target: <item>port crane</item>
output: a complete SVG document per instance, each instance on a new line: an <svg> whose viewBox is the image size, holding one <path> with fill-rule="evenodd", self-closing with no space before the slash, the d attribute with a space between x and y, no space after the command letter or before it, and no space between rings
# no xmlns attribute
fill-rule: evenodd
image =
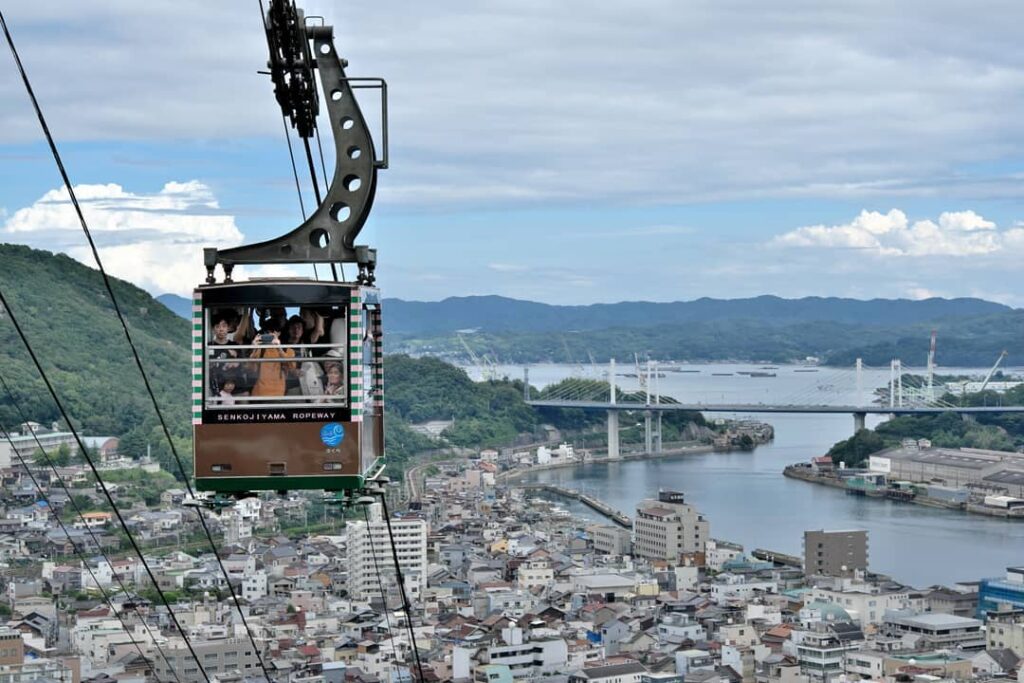
<svg viewBox="0 0 1024 683"><path fill-rule="evenodd" d="M984 392L986 388L1000 365L1008 354L1007 350L1003 350L998 357L996 361L985 377L978 392Z"/></svg>

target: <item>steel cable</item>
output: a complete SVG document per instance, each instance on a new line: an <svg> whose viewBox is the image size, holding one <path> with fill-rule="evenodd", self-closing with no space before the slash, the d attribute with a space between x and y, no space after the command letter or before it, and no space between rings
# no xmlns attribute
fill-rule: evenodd
<svg viewBox="0 0 1024 683"><path fill-rule="evenodd" d="M43 132L95 261L143 382L184 483L191 497L196 497L169 430L166 420L160 407L112 285L110 278L106 271L63 162L10 33L4 16L0 12L0 24ZM227 584L236 608L253 647L261 669L267 678L271 678L248 624L229 576L217 550L211 532L200 507L196 509L199 520ZM35 361L34 353L19 327L19 333ZM36 361L41 373L43 368ZM129 539L134 544L134 539L129 535ZM56 401L57 396L50 388Z"/></svg>

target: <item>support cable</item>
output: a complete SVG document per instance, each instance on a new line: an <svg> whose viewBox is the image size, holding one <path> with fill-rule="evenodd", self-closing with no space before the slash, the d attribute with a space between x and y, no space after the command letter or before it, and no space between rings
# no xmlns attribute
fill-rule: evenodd
<svg viewBox="0 0 1024 683"><path fill-rule="evenodd" d="M303 142L308 166L315 197L318 208L322 203L322 196L320 191L316 169L310 143L308 138L303 138ZM335 265L332 261L330 264L334 281L338 281L338 273ZM326 176L324 180L326 184Z"/></svg>
<svg viewBox="0 0 1024 683"><path fill-rule="evenodd" d="M387 600L382 581L380 568L378 562L367 506L363 506L363 512L367 527L367 532L379 591L381 596L385 620L391 642L393 658L398 661L397 649L392 628Z"/></svg>
<svg viewBox="0 0 1024 683"><path fill-rule="evenodd" d="M75 498L67 484L60 475L57 469L35 431L31 430L32 438L47 465L53 473L53 478L60 483L60 486L68 497L68 499L89 535L89 537L99 554L113 569L114 565L109 556L104 553L95 532L85 519L85 514L82 509L75 500ZM71 536L68 529L58 515L57 515L42 489L25 460L15 447L8 431L6 437L14 454L25 469L33 483L39 491L39 494L54 513L53 515L62 530L71 542ZM99 584L88 562L73 540L72 546L79 557L85 565L90 577L98 590L104 601L111 609L112 612L117 612L110 598ZM174 676L174 680L180 682L178 675L157 639L153 634L153 632L143 618L139 618L142 626L164 659L164 663ZM28 422L28 417L17 402L11 389L4 378L0 375L0 386L4 391L17 413L18 419L24 424ZM126 597L132 595L122 580L121 575L116 571L112 571L113 576L119 587ZM122 617L118 614L119 622L120 620L123 627L125 623ZM0 425L0 431L4 430ZM139 654L143 654L140 649Z"/></svg>
<svg viewBox="0 0 1024 683"><path fill-rule="evenodd" d="M53 461L34 430L30 430L34 442L45 462L52 472L55 480L59 482L63 490L90 537L98 552L112 568L113 563L104 551L94 530L86 522L84 512L75 500L69 487L59 473ZM28 423L28 418L17 401L12 390L1 374L0 385L17 413L22 423ZM106 592L99 583L83 555L72 540L72 545L79 556L104 599L112 611L116 612ZM157 641L145 619L140 619L150 638L174 676L175 680L181 683L177 673ZM33 474L13 443L8 432L7 439L22 465L50 508L53 509ZM117 572L111 572L123 594L130 596L130 592ZM70 537L62 520L55 513L54 515L66 536ZM124 625L123 619L118 616ZM0 432L4 428L0 426Z"/></svg>
<svg viewBox="0 0 1024 683"><path fill-rule="evenodd" d="M303 220L306 221L306 213L300 183L287 121L286 115L282 112L282 121L292 169L295 185L300 206L300 210ZM269 33L269 28L267 24L265 8L262 0L259 0L259 7L261 19L265 33ZM315 278L319 282L319 276L316 263L312 263L313 267Z"/></svg>
<svg viewBox="0 0 1024 683"><path fill-rule="evenodd" d="M160 407L123 313L114 292L110 278L105 269L63 162L16 48L4 17L0 12L0 24L49 147L90 248L141 377L179 471L190 496L196 498L194 491L176 448L166 420ZM197 507L196 513L226 582L236 608L253 647L260 667L267 679L272 680L243 612L236 592L218 552L211 532L201 509ZM42 375L43 370L19 326L19 334ZM59 408L65 412L44 373L44 378ZM97 472L97 478L106 493L106 488ZM129 535L129 539L135 545L134 539ZM120 514L112 504L119 518ZM200 667L205 677L207 673Z"/></svg>
<svg viewBox="0 0 1024 683"><path fill-rule="evenodd" d="M133 549L140 559L162 602L168 611L169 616L182 638L206 681L210 683L210 679L185 632L181 627L171 606L146 560L145 556L128 527L110 492L102 478L71 418L55 390L39 359L22 329L15 313L9 304L2 290L0 290L0 304L7 313L22 343L25 347L62 417L72 434L78 448L85 458L103 493L125 533Z"/></svg>
<svg viewBox="0 0 1024 683"><path fill-rule="evenodd" d="M133 635L121 612L116 609L108 593L99 582L83 552L72 539L68 529L52 504L15 444L9 431L0 424L0 433L9 444L11 449L26 472L50 512L86 569L90 577L99 591L104 602L121 624L128 638L145 662L151 661ZM154 644L160 652L176 679L181 682L144 620L141 620ZM97 548L108 564L112 564L108 558L97 543ZM152 676L161 681L154 671Z"/></svg>
<svg viewBox="0 0 1024 683"><path fill-rule="evenodd" d="M289 154L294 181L300 206L300 210L303 220L306 221L306 212L303 199L299 177L297 171L297 167L294 156L292 144L286 118L282 114L282 121ZM319 281L319 276L316 263L312 263L316 280Z"/></svg>
<svg viewBox="0 0 1024 683"><path fill-rule="evenodd" d="M326 191L328 184L327 180L328 176L326 169L321 141L318 128L314 128L315 135L319 154L321 169ZM341 279L345 280L344 269L344 264L340 262ZM334 276L334 280L338 282L338 277L332 262L332 272Z"/></svg>
<svg viewBox="0 0 1024 683"><path fill-rule="evenodd" d="M386 500L385 492L382 488L378 493L381 498L383 513L386 523L396 573L396 577L407 619L407 624L419 676L418 680L422 682L425 680L421 661L415 637L415 633L412 622L412 613L411 604L408 598L400 565L394 538L392 526Z"/></svg>

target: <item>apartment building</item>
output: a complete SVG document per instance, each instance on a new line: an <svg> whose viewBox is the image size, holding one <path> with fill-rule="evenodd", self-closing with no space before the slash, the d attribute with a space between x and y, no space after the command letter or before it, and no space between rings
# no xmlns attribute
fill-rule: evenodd
<svg viewBox="0 0 1024 683"><path fill-rule="evenodd" d="M706 518L684 502L683 493L673 491L660 491L657 499L646 499L637 506L633 527L633 555L641 557L678 562L683 554L704 553L709 534L709 524Z"/></svg>
<svg viewBox="0 0 1024 683"><path fill-rule="evenodd" d="M1014 611L1001 614L994 612L990 612L986 623L986 649L992 650L999 649L1010 649L1019 657L1024 658L1024 611Z"/></svg>
<svg viewBox="0 0 1024 683"><path fill-rule="evenodd" d="M193 638L191 644L207 675L238 673L245 674L254 673L258 668L258 658L249 640L244 638L225 638L216 640L198 641ZM155 675L160 679L169 680L175 679L184 683L203 683L207 680L183 640L176 638L162 646L165 657L156 657L153 662Z"/></svg>
<svg viewBox="0 0 1024 683"><path fill-rule="evenodd" d="M395 586L395 563L387 523L383 518L379 504L369 505L368 514L369 522L363 521L351 523L349 527L349 549L351 561L348 585L351 596L358 600L366 600L380 596L380 586ZM427 571L427 541L428 525L421 516L404 516L391 518L391 532L394 537L394 546L405 584L410 599L417 599L426 587Z"/></svg>

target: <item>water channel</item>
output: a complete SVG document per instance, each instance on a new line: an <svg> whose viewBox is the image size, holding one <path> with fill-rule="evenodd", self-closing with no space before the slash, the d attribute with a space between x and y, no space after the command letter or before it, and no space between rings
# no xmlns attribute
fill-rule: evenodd
<svg viewBox="0 0 1024 683"><path fill-rule="evenodd" d="M536 473L526 480L559 484L588 492L632 516L637 501L655 495L660 487L685 491L688 501L710 519L711 536L742 543L748 551L760 547L800 555L803 531L809 529L868 529L870 567L918 588L1002 575L1006 566L1024 565L1024 523L882 500L853 497L840 490L786 478L781 473L785 465L825 453L834 442L852 435L852 415L795 415L752 416L775 425L775 441L750 453L712 453L664 459L588 465ZM757 365L684 365L688 372L669 372L659 379L661 392L687 402L788 403L799 397L805 402L848 405L858 402L854 375L820 367L816 373L797 366L778 366L775 377L752 377L740 373L763 368ZM581 372L577 365L538 365L530 368L530 383L538 387ZM868 400L873 389L888 383L888 368L863 372L861 398ZM600 518L582 504L562 500L560 504L581 517ZM626 389L637 389L636 378L618 378ZM508 376L522 376L522 368L500 368ZM604 367L584 369L597 379ZM962 372L978 375L986 370L970 369ZM943 368L943 374L958 373L959 369Z"/></svg>

